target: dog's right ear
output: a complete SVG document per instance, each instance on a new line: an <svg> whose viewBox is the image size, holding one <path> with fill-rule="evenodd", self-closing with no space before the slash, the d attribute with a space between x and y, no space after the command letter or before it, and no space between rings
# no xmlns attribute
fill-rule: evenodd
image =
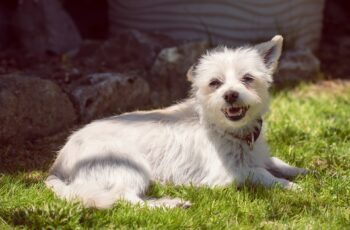
<svg viewBox="0 0 350 230"><path fill-rule="evenodd" d="M194 72L195 65L192 65L187 72L186 76L187 74L187 79L189 82L193 82Z"/></svg>

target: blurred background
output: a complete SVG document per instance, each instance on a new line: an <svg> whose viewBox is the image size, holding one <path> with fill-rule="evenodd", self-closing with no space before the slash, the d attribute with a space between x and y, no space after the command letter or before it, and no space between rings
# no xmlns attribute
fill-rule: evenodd
<svg viewBox="0 0 350 230"><path fill-rule="evenodd" d="M48 136L101 117L137 109L144 109L168 105L187 96L189 85L186 79L186 71L206 50L217 45L235 46L256 43L268 40L277 34L283 35L285 40L283 56L275 80L277 88L291 87L305 81L315 81L329 79L345 79L350 77L350 5L348 0L247 0L243 1L225 0L80 0L0 0L0 143L16 143Z"/></svg>

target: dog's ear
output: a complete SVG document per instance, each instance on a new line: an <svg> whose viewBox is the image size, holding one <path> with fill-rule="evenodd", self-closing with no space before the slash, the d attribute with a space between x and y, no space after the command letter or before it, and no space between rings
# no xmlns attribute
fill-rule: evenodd
<svg viewBox="0 0 350 230"><path fill-rule="evenodd" d="M194 70L194 66L196 65L192 65L187 72L186 76L187 74L187 79L189 82L193 82Z"/></svg>
<svg viewBox="0 0 350 230"><path fill-rule="evenodd" d="M282 51L283 37L280 35L275 35L270 41L259 44L254 47L259 53L263 60L267 68L272 72L274 72L276 68Z"/></svg>

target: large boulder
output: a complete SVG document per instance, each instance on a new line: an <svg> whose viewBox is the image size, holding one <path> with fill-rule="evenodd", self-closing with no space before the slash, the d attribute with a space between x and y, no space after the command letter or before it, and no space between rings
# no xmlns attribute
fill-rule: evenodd
<svg viewBox="0 0 350 230"><path fill-rule="evenodd" d="M129 30L127 31L123 31L115 35L111 38L103 42L91 41L84 41L79 51L75 57L75 59L79 61L87 68L92 70L93 69L101 71L105 71L106 69L116 71L123 71L123 69L149 69L161 50L166 47L172 46L176 43L174 41L164 36L153 34L142 33L142 32L135 30Z"/></svg>
<svg viewBox="0 0 350 230"><path fill-rule="evenodd" d="M149 105L149 87L147 82L141 78L114 73L97 73L89 75L83 77L80 81L75 83L75 85L71 86L71 96L80 114L80 120L83 122L87 122L93 119L115 114L144 107Z"/></svg>
<svg viewBox="0 0 350 230"><path fill-rule="evenodd" d="M21 46L28 52L37 53L42 53L49 52L57 54L65 53L71 51L77 50L81 43L82 39L73 21L70 17L64 10L59 0L42 0L38 1L28 0L20 1L15 16L16 28Z"/></svg>
<svg viewBox="0 0 350 230"><path fill-rule="evenodd" d="M72 125L76 119L74 108L67 95L63 93L59 87L51 81L38 78L19 75L5 75L0 77L0 142L15 142L44 136L52 134Z"/></svg>
<svg viewBox="0 0 350 230"><path fill-rule="evenodd" d="M206 50L210 48L210 43L205 41L197 42L188 43L175 47L165 48L159 53L151 69L151 80L153 88L151 98L153 104L157 106L162 106L170 104L174 101L182 99L187 96L190 86L189 82L187 81L186 74L188 70L199 58Z"/></svg>
<svg viewBox="0 0 350 230"><path fill-rule="evenodd" d="M317 57L313 54L311 50L307 49L300 49L298 50L287 51L283 56L280 61L279 65L278 70L274 79L275 83L278 85L282 85L292 83L296 83L302 81L312 80L316 78L320 70L320 62Z"/></svg>

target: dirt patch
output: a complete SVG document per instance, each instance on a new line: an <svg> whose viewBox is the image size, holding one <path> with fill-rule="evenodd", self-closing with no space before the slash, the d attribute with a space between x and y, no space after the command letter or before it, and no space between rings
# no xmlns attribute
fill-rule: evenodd
<svg viewBox="0 0 350 230"><path fill-rule="evenodd" d="M350 80L344 80L338 79L336 80L325 80L317 82L313 84L308 85L307 88L303 88L300 90L295 91L294 95L298 97L317 97L323 95L327 95L338 96L346 94L350 94Z"/></svg>
<svg viewBox="0 0 350 230"><path fill-rule="evenodd" d="M320 92L327 92L342 93L346 92L350 90L350 80L343 80L337 79L339 80L327 80L318 82L315 84L310 86L310 90L313 91L315 91L315 93Z"/></svg>

